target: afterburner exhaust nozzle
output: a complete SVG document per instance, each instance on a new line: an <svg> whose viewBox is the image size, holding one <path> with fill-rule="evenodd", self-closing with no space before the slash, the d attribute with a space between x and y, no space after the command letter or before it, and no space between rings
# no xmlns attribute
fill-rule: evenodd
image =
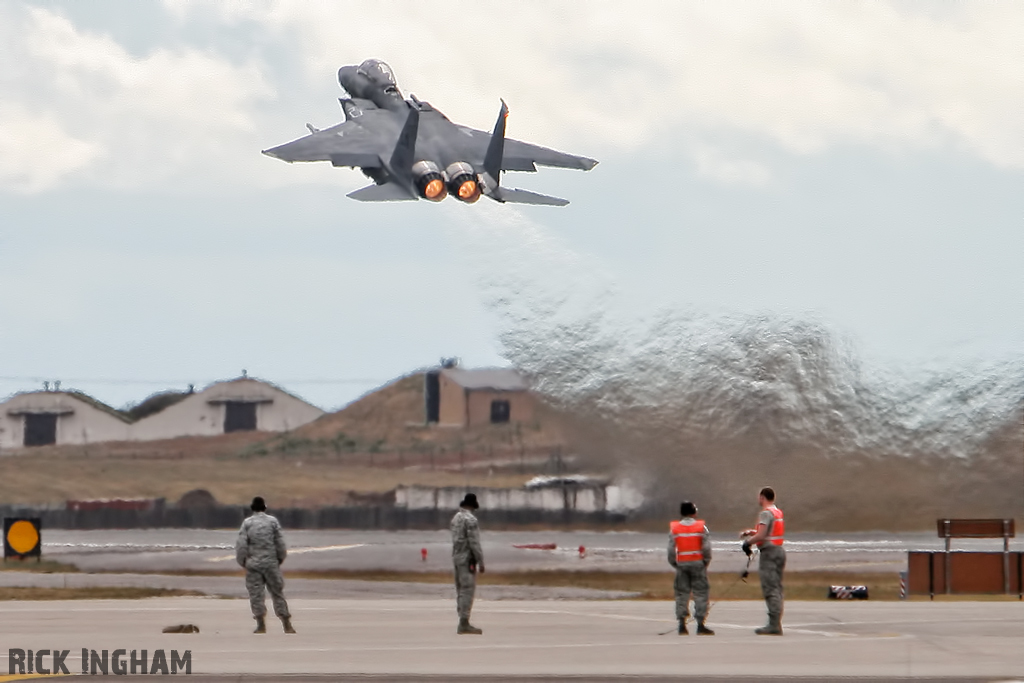
<svg viewBox="0 0 1024 683"><path fill-rule="evenodd" d="M412 167L412 173L415 187L419 195L423 198L434 202L443 200L448 194L444 176L436 163L429 161L418 161Z"/></svg>
<svg viewBox="0 0 1024 683"><path fill-rule="evenodd" d="M448 191L457 199L465 203L474 203L480 198L482 190L479 177L472 165L467 162L454 162L446 169L445 174L448 179Z"/></svg>

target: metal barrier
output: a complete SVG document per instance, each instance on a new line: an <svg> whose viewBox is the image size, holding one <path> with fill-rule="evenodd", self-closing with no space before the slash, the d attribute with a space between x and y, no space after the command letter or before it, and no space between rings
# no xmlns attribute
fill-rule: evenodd
<svg viewBox="0 0 1024 683"><path fill-rule="evenodd" d="M937 521L938 537L945 539L945 552L908 552L907 593L912 594L928 594L932 599L937 593L952 594L1017 594L1019 599L1024 599L1024 553L1009 551L1009 539L1015 536L1015 525L1013 519L941 519ZM1003 538L1003 552L955 551L951 546L952 538Z"/></svg>

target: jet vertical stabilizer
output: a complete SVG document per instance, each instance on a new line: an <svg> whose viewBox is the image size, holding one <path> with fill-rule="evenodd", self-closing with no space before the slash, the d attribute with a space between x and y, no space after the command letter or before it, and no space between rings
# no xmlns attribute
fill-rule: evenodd
<svg viewBox="0 0 1024 683"><path fill-rule="evenodd" d="M418 134L419 112L415 107L409 107L406 120L398 139L390 160L390 171L404 182L411 184L412 166L415 161L415 148Z"/></svg>
<svg viewBox="0 0 1024 683"><path fill-rule="evenodd" d="M485 194L495 200L501 202L541 205L563 206L569 204L568 200L536 193L524 190L501 188L500 183L501 171L504 152L506 121L508 114L507 104L501 99L501 108L484 159L484 172L482 179Z"/></svg>
<svg viewBox="0 0 1024 683"><path fill-rule="evenodd" d="M501 107L484 159L484 174L483 178L485 187L497 189L500 184L501 165L503 157L506 122L508 111L506 103L501 99Z"/></svg>

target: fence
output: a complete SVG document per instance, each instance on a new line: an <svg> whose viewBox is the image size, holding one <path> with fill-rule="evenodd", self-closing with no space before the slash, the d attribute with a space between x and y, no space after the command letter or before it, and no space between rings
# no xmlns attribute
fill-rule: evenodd
<svg viewBox="0 0 1024 683"><path fill-rule="evenodd" d="M0 506L0 517L32 516L40 518L45 529L132 529L155 528L237 528L250 511L242 506L219 505L202 508L182 509L160 504L148 509L46 509L11 506ZM384 505L367 506L275 509L271 511L287 529L379 529L386 530L447 528L455 509L406 509ZM517 509L491 510L481 509L476 513L481 523L492 528L541 525L553 527L592 526L610 526L625 522L626 515L601 511Z"/></svg>

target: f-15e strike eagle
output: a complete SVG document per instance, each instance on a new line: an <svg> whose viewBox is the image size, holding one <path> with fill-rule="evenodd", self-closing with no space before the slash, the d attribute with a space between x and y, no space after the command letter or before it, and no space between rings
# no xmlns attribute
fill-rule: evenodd
<svg viewBox="0 0 1024 683"><path fill-rule="evenodd" d="M505 138L505 125L508 109L503 102L492 134L453 123L438 110L412 95L408 101L402 97L390 66L380 60L368 60L357 66L343 66L338 73L339 83L350 97L339 99L347 121L321 131L307 123L310 135L262 152L267 155L286 161L330 161L335 167L357 167L375 183L347 195L361 201L443 200L449 193L462 202L473 203L483 194L497 201L528 204L565 205L569 201L524 190L504 188L500 185L501 171L536 171L536 165L589 170L597 164L595 160Z"/></svg>

